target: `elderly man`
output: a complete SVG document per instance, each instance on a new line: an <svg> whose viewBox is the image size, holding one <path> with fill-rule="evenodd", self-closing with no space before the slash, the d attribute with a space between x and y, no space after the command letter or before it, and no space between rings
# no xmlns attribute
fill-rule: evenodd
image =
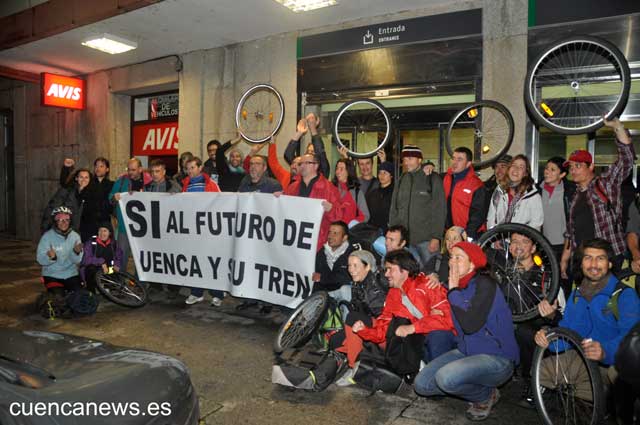
<svg viewBox="0 0 640 425"><path fill-rule="evenodd" d="M327 242L330 223L342 220L343 210L339 200L340 196L337 188L326 179L323 175L319 174L319 162L315 155L309 154L305 154L301 156L299 167L299 174L300 178L291 183L283 193L287 195L321 199L324 212L320 227L317 250L321 249L325 242Z"/></svg>

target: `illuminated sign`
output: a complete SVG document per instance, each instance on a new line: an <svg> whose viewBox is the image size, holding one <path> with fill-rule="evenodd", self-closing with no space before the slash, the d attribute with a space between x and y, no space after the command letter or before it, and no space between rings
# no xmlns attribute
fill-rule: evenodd
<svg viewBox="0 0 640 425"><path fill-rule="evenodd" d="M170 155L178 155L178 122L160 122L151 124L137 124L133 126L133 156L139 156Z"/></svg>
<svg viewBox="0 0 640 425"><path fill-rule="evenodd" d="M86 82L82 79L46 73L42 73L41 84L41 92L42 104L46 106L52 106L75 109L85 109L86 89Z"/></svg>

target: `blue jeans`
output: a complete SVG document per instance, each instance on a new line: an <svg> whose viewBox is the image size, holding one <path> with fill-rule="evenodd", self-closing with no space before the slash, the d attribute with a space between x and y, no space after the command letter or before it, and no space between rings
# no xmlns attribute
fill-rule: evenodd
<svg viewBox="0 0 640 425"><path fill-rule="evenodd" d="M430 258L434 255L438 253L438 251L432 252L429 250L430 240L427 240L414 245L409 246L408 249L412 254L415 258L416 254L420 257L417 259L420 264L421 269L427 264Z"/></svg>
<svg viewBox="0 0 640 425"><path fill-rule="evenodd" d="M210 289L209 292L210 293L212 297L216 297L220 299L224 299L224 292L219 290L214 290ZM204 292L204 288L191 288L191 295L193 295L197 297L199 297L203 296Z"/></svg>
<svg viewBox="0 0 640 425"><path fill-rule="evenodd" d="M425 338L425 350L423 359L425 363L428 363L442 355L454 349L457 345L455 335L450 331L436 330L428 333Z"/></svg>
<svg viewBox="0 0 640 425"><path fill-rule="evenodd" d="M433 360L421 370L415 380L415 391L421 396L452 395L473 402L481 402L489 399L492 390L509 379L513 371L513 362L505 357L483 354L466 356L456 348Z"/></svg>

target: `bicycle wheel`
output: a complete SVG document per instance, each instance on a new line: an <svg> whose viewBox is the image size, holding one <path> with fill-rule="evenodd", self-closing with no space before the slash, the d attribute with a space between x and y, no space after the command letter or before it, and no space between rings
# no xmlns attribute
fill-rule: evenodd
<svg viewBox="0 0 640 425"><path fill-rule="evenodd" d="M532 388L537 410L541 418L546 425L575 425L579 424L590 425L595 425L600 423L603 417L605 404L603 383L597 363L586 358L581 345L582 338L578 334L571 330L563 328L554 328L547 331L547 338L550 343L547 349L537 347L534 353L532 367Z"/></svg>
<svg viewBox="0 0 640 425"><path fill-rule="evenodd" d="M274 344L274 351L279 353L289 348L299 347L305 343L319 327L322 319L325 315L329 304L329 295L325 292L318 292L311 295L296 308L291 315L281 326L276 337Z"/></svg>
<svg viewBox="0 0 640 425"><path fill-rule="evenodd" d="M282 124L284 116L284 102L282 97L278 91L272 86L267 84L257 84L250 88L243 94L238 103L236 108L235 119L236 125L242 137L249 142L259 144L267 141L278 132Z"/></svg>
<svg viewBox="0 0 640 425"><path fill-rule="evenodd" d="M589 36L576 36L558 42L544 51L533 61L525 80L524 98L527 109L534 122L559 133L572 135L592 132L603 126L603 115L610 119L621 114L627 104L631 82L628 62L617 47L605 40Z"/></svg>
<svg viewBox="0 0 640 425"><path fill-rule="evenodd" d="M552 304L558 293L560 285L560 273L558 263L551 245L541 233L530 227L522 224L509 223L499 225L485 233L478 239L478 243L483 249L487 256L489 270L500 286L511 309L514 322L522 322L537 317L539 313L537 306L545 297ZM536 267L535 271L523 272L518 267L518 247L512 247L511 238L513 234L523 235L531 241L537 247L532 259Z"/></svg>
<svg viewBox="0 0 640 425"><path fill-rule="evenodd" d="M337 111L333 129L333 134L337 144L341 147L345 147L350 155L355 158L365 158L374 156L378 151L384 147L390 138L391 130L391 121L388 113L382 104L374 100L368 99L357 99L346 103ZM340 136L341 133L347 133L351 134L351 141L350 146L345 146Z"/></svg>
<svg viewBox="0 0 640 425"><path fill-rule="evenodd" d="M134 276L128 273L121 271L108 274L98 271L96 274L96 281L98 289L106 298L115 303L122 306L134 308L141 307L147 303L148 297L148 293L144 286L140 284Z"/></svg>
<svg viewBox="0 0 640 425"><path fill-rule="evenodd" d="M468 147L473 153L473 166L479 168L489 165L507 152L512 142L514 134L514 123L512 115L506 107L496 101L484 100L465 107L456 113L449 123L446 135L446 148L451 158L456 147Z"/></svg>

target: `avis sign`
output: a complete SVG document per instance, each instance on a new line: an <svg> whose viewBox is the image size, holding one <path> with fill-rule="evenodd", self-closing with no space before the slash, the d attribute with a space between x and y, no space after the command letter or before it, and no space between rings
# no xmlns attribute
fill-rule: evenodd
<svg viewBox="0 0 640 425"><path fill-rule="evenodd" d="M85 108L86 94L86 82L82 79L47 73L41 73L41 94L42 104L46 106L53 106L81 110Z"/></svg>
<svg viewBox="0 0 640 425"><path fill-rule="evenodd" d="M162 155L178 155L178 122L164 122L138 125L133 126L133 156L139 156Z"/></svg>

